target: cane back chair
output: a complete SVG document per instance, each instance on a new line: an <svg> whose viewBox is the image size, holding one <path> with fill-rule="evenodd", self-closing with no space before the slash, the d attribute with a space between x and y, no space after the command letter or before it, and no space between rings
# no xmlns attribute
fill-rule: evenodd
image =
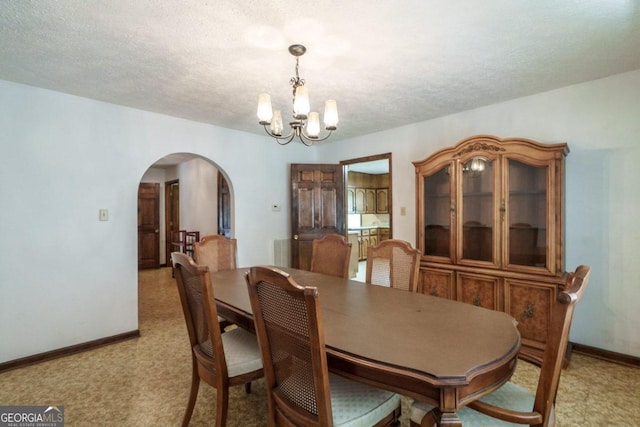
<svg viewBox="0 0 640 427"><path fill-rule="evenodd" d="M310 271L348 279L350 257L352 248L352 244L346 241L342 235L336 234L328 234L320 239L313 240Z"/></svg>
<svg viewBox="0 0 640 427"><path fill-rule="evenodd" d="M526 390L510 382L505 383L502 387L461 409L458 415L464 426L515 426L519 425L544 426L553 426L555 422L555 403L566 350L568 342L570 328L575 307L582 297L589 279L590 267L581 265L574 272L568 274L564 289L558 295L552 308L551 321L548 338L543 357L536 394L532 394ZM435 409L430 405L420 402L413 404L410 417L412 427L435 426Z"/></svg>
<svg viewBox="0 0 640 427"><path fill-rule="evenodd" d="M187 254L175 252L171 254L181 302L186 323L192 352L192 380L189 398L182 426L188 426L198 394L200 379L217 389L216 426L220 427L225 426L228 408L229 387L245 383L246 392L250 392L250 382L263 376L261 356L255 335L239 328L222 333L219 324L211 279L208 267L195 264Z"/></svg>
<svg viewBox="0 0 640 427"><path fill-rule="evenodd" d="M419 263L421 254L420 250L413 248L407 241L392 239L381 241L377 246L369 247L367 252L366 271L366 283L386 286L411 291L417 291L419 270Z"/></svg>
<svg viewBox="0 0 640 427"><path fill-rule="evenodd" d="M322 318L317 288L300 286L286 273L274 267L254 267L246 274L254 320L263 357L268 401L268 426L275 426L382 426L391 425L397 421L400 411L400 397L396 394L328 373Z"/></svg>

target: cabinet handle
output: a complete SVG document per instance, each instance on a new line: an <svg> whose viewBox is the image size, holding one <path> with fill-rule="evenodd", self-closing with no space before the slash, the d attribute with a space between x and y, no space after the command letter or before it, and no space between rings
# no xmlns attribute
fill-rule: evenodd
<svg viewBox="0 0 640 427"><path fill-rule="evenodd" d="M438 297L438 295L439 297L438 292L436 288L432 288L431 295L434 296Z"/></svg>
<svg viewBox="0 0 640 427"><path fill-rule="evenodd" d="M473 305L478 306L482 305L481 304L481 301L480 294L481 293L477 292L474 297L473 301Z"/></svg>
<svg viewBox="0 0 640 427"><path fill-rule="evenodd" d="M535 305L532 301L527 306L523 313L521 314L520 319L524 322L525 320L533 317Z"/></svg>
<svg viewBox="0 0 640 427"><path fill-rule="evenodd" d="M297 234L293 236L293 240L298 240L299 238L299 237Z"/></svg>
<svg viewBox="0 0 640 427"><path fill-rule="evenodd" d="M450 209L452 217L455 217L456 208L455 203L451 203Z"/></svg>

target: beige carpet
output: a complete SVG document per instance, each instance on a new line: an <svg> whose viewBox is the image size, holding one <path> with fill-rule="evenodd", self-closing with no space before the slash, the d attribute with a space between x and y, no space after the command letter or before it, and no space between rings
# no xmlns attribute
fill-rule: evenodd
<svg viewBox="0 0 640 427"><path fill-rule="evenodd" d="M187 400L190 381L190 351L176 287L168 267L157 270L144 271L139 274L140 316L140 338L48 362L0 374L0 405L64 405L66 426L179 426ZM575 354L570 367L563 372L557 404L557 426L640 426L640 369L622 366ZM263 426L266 408L264 384L260 381L254 383L252 394L246 395L242 386L231 391L229 426ZM215 392L206 384L201 387L191 426L212 426L215 409ZM521 361L512 381L533 390L537 381L538 369ZM408 426L408 400L404 399L401 426Z"/></svg>

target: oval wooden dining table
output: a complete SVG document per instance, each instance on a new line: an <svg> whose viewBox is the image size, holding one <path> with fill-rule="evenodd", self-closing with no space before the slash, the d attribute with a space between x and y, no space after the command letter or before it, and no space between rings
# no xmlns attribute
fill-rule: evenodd
<svg viewBox="0 0 640 427"><path fill-rule="evenodd" d="M434 414L440 425L456 426L461 424L456 412L462 407L499 387L507 381L514 372L521 343L516 321L507 314L437 297L374 285L297 269L283 268L299 285L318 287L329 369L335 373L429 403L437 408ZM211 273L215 297L219 315L248 330L254 330L252 312L245 278L246 268Z"/></svg>

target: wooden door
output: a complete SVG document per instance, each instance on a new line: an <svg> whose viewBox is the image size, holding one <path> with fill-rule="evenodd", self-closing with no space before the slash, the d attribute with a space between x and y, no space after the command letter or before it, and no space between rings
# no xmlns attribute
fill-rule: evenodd
<svg viewBox="0 0 640 427"><path fill-rule="evenodd" d="M310 266L312 240L320 238L327 234L334 233L345 235L344 218L344 191L343 166L336 164L291 164L292 243L291 248L291 258L292 267L309 270Z"/></svg>
<svg viewBox="0 0 640 427"><path fill-rule="evenodd" d="M218 225L218 234L223 235L228 238L231 238L231 200L230 189L227 181L222 173L218 172Z"/></svg>
<svg viewBox="0 0 640 427"><path fill-rule="evenodd" d="M138 269L159 268L159 263L159 191L160 186L159 183L141 183L139 187L138 198Z"/></svg>
<svg viewBox="0 0 640 427"><path fill-rule="evenodd" d="M165 257L165 265L171 265L171 253L177 250L173 244L174 238L174 233L179 231L180 218L179 211L179 181L177 180L165 182L165 240L166 244Z"/></svg>

